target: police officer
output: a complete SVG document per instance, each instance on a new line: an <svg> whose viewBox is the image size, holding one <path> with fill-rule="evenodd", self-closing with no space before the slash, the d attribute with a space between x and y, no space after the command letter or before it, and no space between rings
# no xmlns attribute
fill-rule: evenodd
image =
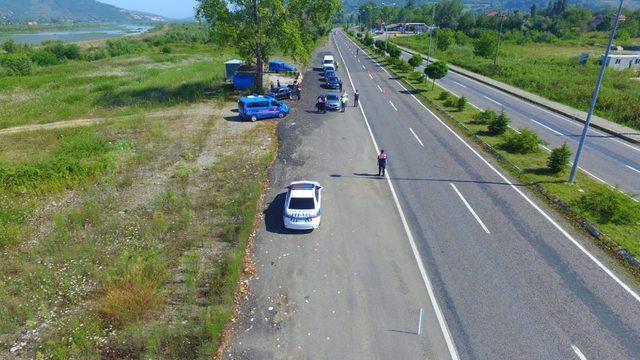
<svg viewBox="0 0 640 360"><path fill-rule="evenodd" d="M380 153L379 153L377 158L378 160L378 176L384 176L385 174L386 167L387 155L384 150L385 149L381 149Z"/></svg>

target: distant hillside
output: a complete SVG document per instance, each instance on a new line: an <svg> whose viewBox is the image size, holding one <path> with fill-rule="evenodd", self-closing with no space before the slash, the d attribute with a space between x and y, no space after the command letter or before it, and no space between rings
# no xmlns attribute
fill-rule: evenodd
<svg viewBox="0 0 640 360"><path fill-rule="evenodd" d="M127 10L93 0L0 0L0 22L11 22L11 23L32 21L45 22L115 22L119 23L138 22L166 21L163 17L151 14Z"/></svg>
<svg viewBox="0 0 640 360"><path fill-rule="evenodd" d="M547 6L550 0L462 0L466 7L472 9L491 9L502 8L512 10L528 10L534 3L542 8ZM613 7L620 3L616 0L568 0L569 5L579 5L591 8ZM404 6L407 0L398 0L394 1L388 0L343 0L346 9L349 11L357 9L360 5L370 1L380 5L383 3L390 4L394 3L398 6ZM627 0L624 7L632 8L636 8L640 7L640 0ZM420 5L426 3L430 3L437 2L437 0L417 0L416 4Z"/></svg>

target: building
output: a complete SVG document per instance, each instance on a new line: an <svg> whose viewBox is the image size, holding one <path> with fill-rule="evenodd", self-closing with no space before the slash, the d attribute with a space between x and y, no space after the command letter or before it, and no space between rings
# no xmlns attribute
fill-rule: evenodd
<svg viewBox="0 0 640 360"><path fill-rule="evenodd" d="M607 67L612 68L618 70L635 69L640 70L640 52L624 51L621 51L610 53L607 63ZM604 54L601 59L601 61L604 61Z"/></svg>

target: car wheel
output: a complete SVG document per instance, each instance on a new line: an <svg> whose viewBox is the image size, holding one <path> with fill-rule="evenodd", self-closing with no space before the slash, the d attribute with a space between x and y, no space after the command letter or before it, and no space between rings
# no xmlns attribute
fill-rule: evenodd
<svg viewBox="0 0 640 360"><path fill-rule="evenodd" d="M251 116L250 121L252 122L256 122L258 119L256 115L252 115L254 116Z"/></svg>
<svg viewBox="0 0 640 360"><path fill-rule="evenodd" d="M282 118L286 115L282 112L280 112L278 115L279 118Z"/></svg>

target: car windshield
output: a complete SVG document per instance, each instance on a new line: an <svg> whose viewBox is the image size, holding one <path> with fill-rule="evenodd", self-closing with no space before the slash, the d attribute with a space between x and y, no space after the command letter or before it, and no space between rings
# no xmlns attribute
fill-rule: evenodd
<svg viewBox="0 0 640 360"><path fill-rule="evenodd" d="M310 210L315 208L315 203L313 198L298 198L292 197L290 200L289 208L295 210Z"/></svg>
<svg viewBox="0 0 640 360"><path fill-rule="evenodd" d="M326 96L328 100L338 100L338 96L335 94L329 94Z"/></svg>

